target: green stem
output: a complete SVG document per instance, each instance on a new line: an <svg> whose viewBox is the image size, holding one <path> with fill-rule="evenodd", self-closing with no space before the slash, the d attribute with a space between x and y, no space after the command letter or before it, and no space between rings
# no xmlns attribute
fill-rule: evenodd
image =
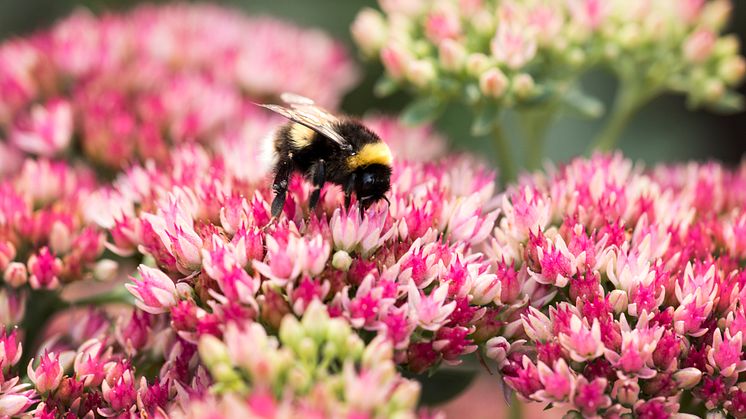
<svg viewBox="0 0 746 419"><path fill-rule="evenodd" d="M544 157L544 147L546 140L548 129L554 119L558 106L555 104L549 104L536 110L526 111L521 114L521 123L526 141L526 149L525 162L527 170L536 170L540 168Z"/></svg>
<svg viewBox="0 0 746 419"><path fill-rule="evenodd" d="M510 419L523 419L522 405L515 392L513 392L509 408L508 417Z"/></svg>
<svg viewBox="0 0 746 419"><path fill-rule="evenodd" d="M34 348L41 335L50 319L61 309L65 306L57 292L53 291L40 290L30 291L27 302L25 315L20 327L24 333L23 344L23 356L19 365L27 365L29 361L35 354Z"/></svg>
<svg viewBox="0 0 746 419"><path fill-rule="evenodd" d="M72 301L67 302L67 306L69 307L98 306L110 304L119 304L134 305L134 298L124 286L120 286L108 292L91 296Z"/></svg>
<svg viewBox="0 0 746 419"><path fill-rule="evenodd" d="M615 98L612 110L603 128L599 134L591 144L590 151L595 151L608 152L614 149L623 131L635 113L652 95L643 93L646 89L639 88L634 83L626 82L621 82Z"/></svg>
<svg viewBox="0 0 746 419"><path fill-rule="evenodd" d="M516 168L507 138L505 136L499 124L493 124L492 133L493 144L500 171L500 177L504 186L516 179Z"/></svg>
<svg viewBox="0 0 746 419"><path fill-rule="evenodd" d="M26 365L35 353L34 349L49 322L57 313L73 307L98 306L116 303L121 303L133 305L133 298L123 286L109 292L71 301L66 301L61 298L58 292L54 291L40 290L31 291L27 300L26 313L21 324L21 329L25 334L23 342L24 355L20 365Z"/></svg>

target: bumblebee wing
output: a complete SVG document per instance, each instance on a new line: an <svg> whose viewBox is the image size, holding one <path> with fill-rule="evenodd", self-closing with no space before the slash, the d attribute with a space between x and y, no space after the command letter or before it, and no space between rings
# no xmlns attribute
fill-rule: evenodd
<svg viewBox="0 0 746 419"><path fill-rule="evenodd" d="M301 96L289 93L283 93L280 98L292 107L288 108L279 105L263 104L259 105L277 113L295 122L303 125L321 134L335 142L343 149L348 150L352 148L348 141L343 138L334 128L338 121L337 117L323 109L315 105L312 100Z"/></svg>
<svg viewBox="0 0 746 419"><path fill-rule="evenodd" d="M315 103L312 99L299 95L287 92L285 92L280 95L281 100L286 103L292 106L297 105L315 105Z"/></svg>

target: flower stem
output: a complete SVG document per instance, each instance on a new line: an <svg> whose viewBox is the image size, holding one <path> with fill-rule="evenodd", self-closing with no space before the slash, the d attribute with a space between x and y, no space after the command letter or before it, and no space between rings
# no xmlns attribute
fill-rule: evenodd
<svg viewBox="0 0 746 419"><path fill-rule="evenodd" d="M68 307L99 306L103 305L120 303L118 304L134 305L134 298L124 286L122 285L108 292L103 293L67 302Z"/></svg>
<svg viewBox="0 0 746 419"><path fill-rule="evenodd" d="M65 306L56 291L38 290L34 290L30 292L26 305L26 313L21 323L20 328L24 333L23 346L23 356L19 365L26 365L35 353L35 347L49 320L60 310Z"/></svg>
<svg viewBox="0 0 746 419"><path fill-rule="evenodd" d="M526 140L526 146L525 165L528 170L536 170L540 168L544 155L544 147L549 126L553 122L558 106L555 104L550 104L539 109L524 112L520 114L522 127Z"/></svg>
<svg viewBox="0 0 746 419"><path fill-rule="evenodd" d="M643 94L645 90L637 87L634 83L626 82L621 82L615 98L612 110L604 126L599 134L592 143L589 151L595 151L608 152L614 149L623 131L636 111L653 95Z"/></svg>
<svg viewBox="0 0 746 419"><path fill-rule="evenodd" d="M513 419L523 419L522 405L515 392L513 392L510 403L509 407L508 418Z"/></svg>
<svg viewBox="0 0 746 419"><path fill-rule="evenodd" d="M99 306L115 303L121 303L130 305L134 304L132 295L122 286L108 292L72 301L63 300L57 291L33 290L29 296L26 308L26 313L20 327L25 333L23 342L24 356L20 365L26 365L35 353L35 347L39 342L40 337L50 320L58 313L74 307Z"/></svg>
<svg viewBox="0 0 746 419"><path fill-rule="evenodd" d="M492 136L495 154L500 170L500 177L502 180L502 184L505 185L516 179L516 168L507 138L505 136L501 127L498 123L494 123L492 130Z"/></svg>

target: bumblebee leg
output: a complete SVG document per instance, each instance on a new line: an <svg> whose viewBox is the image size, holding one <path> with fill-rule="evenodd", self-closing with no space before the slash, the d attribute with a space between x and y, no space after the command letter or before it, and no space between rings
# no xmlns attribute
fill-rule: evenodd
<svg viewBox="0 0 746 419"><path fill-rule="evenodd" d="M349 178L345 186L345 210L348 210L350 206L351 200L351 195L354 187L356 175L353 173Z"/></svg>
<svg viewBox="0 0 746 419"><path fill-rule="evenodd" d="M293 164L291 160L287 158L284 158L279 161L277 166L275 178L272 187L276 194L271 206L271 214L273 218L278 217L281 213L285 203L290 175L292 174L293 168Z"/></svg>
<svg viewBox="0 0 746 419"><path fill-rule="evenodd" d="M326 180L325 175L325 164L324 160L319 160L315 165L313 175L313 183L316 187L312 193L310 198L309 205L311 209L315 208L318 202L320 196L320 192Z"/></svg>

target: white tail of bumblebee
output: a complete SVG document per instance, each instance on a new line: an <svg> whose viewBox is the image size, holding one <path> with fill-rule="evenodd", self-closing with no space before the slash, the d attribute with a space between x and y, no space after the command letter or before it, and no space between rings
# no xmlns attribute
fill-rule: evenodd
<svg viewBox="0 0 746 419"><path fill-rule="evenodd" d="M279 157L275 149L275 140L278 128L274 128L266 136L262 138L259 147L259 158L260 170L267 173L271 172L276 165L279 159Z"/></svg>

